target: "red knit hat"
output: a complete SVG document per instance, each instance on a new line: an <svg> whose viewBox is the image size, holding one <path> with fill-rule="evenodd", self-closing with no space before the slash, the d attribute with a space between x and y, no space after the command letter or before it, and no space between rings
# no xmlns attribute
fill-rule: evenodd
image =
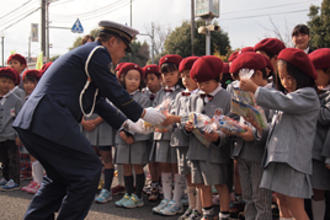
<svg viewBox="0 0 330 220"><path fill-rule="evenodd" d="M43 75L50 66L52 63L53 62L48 62L44 64L39 72L40 74L39 78Z"/></svg>
<svg viewBox="0 0 330 220"><path fill-rule="evenodd" d="M27 63L25 57L20 54L16 53L11 55L10 55L7 60L7 63L8 65L11 60L16 60L22 64L27 65Z"/></svg>
<svg viewBox="0 0 330 220"><path fill-rule="evenodd" d="M182 57L180 55L174 54L168 54L160 58L159 62L159 66L161 69L161 66L165 63L172 63L178 66L179 66L180 61L181 63Z"/></svg>
<svg viewBox="0 0 330 220"><path fill-rule="evenodd" d="M242 49L231 54L229 58L228 57L228 62L233 62L238 56L239 55L243 53L250 52L254 52L254 48L252 47L246 47L242 48Z"/></svg>
<svg viewBox="0 0 330 220"><path fill-rule="evenodd" d="M146 77L148 75L146 74L152 73L158 76L162 75L161 74L159 70L159 66L155 64L151 64L149 65L148 65L144 67L143 66L143 70Z"/></svg>
<svg viewBox="0 0 330 220"><path fill-rule="evenodd" d="M41 71L34 69L30 69L32 70L27 70L23 73L22 77L23 81L27 78L38 81L40 78L42 74L41 75Z"/></svg>
<svg viewBox="0 0 330 220"><path fill-rule="evenodd" d="M114 70L115 72L119 71L119 70L123 65L127 63L128 62L124 62L117 64L115 69Z"/></svg>
<svg viewBox="0 0 330 220"><path fill-rule="evenodd" d="M197 82L203 82L215 79L218 79L221 72L222 74L223 70L223 63L221 59L215 56L211 55L207 56L203 56L198 58L194 63L190 71L190 77L193 79Z"/></svg>
<svg viewBox="0 0 330 220"><path fill-rule="evenodd" d="M123 64L119 70L118 73L118 77L120 78L122 74L126 74L128 71L133 69L139 71L141 76L141 80L145 79L144 78L144 73L142 69L139 65L134 63L128 63L130 62Z"/></svg>
<svg viewBox="0 0 330 220"><path fill-rule="evenodd" d="M239 54L245 53L248 52L254 52L254 48L252 47L246 47L242 48L239 52Z"/></svg>
<svg viewBox="0 0 330 220"><path fill-rule="evenodd" d="M294 48L287 48L285 49L284 49L279 53L278 58L279 59L283 60L289 63L297 68L305 74L309 75L310 76L315 80L317 77L317 73L312 62L309 58L307 54L302 50Z"/></svg>
<svg viewBox="0 0 330 220"><path fill-rule="evenodd" d="M317 69L326 69L330 68L330 48L321 48L314 51L308 55L312 62L316 70Z"/></svg>
<svg viewBox="0 0 330 220"><path fill-rule="evenodd" d="M247 52L241 54L231 63L230 68L230 73L235 73L239 72L239 70L243 69L243 68L256 70L260 70L264 69L267 65L266 59L263 55L255 53L256 52Z"/></svg>
<svg viewBox="0 0 330 220"><path fill-rule="evenodd" d="M191 57L187 57L183 59L182 60L180 63L179 67L179 71L180 73L186 70L190 70L193 64L198 58L197 56L189 56Z"/></svg>
<svg viewBox="0 0 330 220"><path fill-rule="evenodd" d="M0 68L0 77L7 77L11 79L13 81L15 85L18 85L19 83L19 75L13 68L9 67L2 67L4 68Z"/></svg>
<svg viewBox="0 0 330 220"><path fill-rule="evenodd" d="M229 69L229 63L224 62L223 65L223 73L229 73L230 72Z"/></svg>
<svg viewBox="0 0 330 220"><path fill-rule="evenodd" d="M279 54L280 51L286 48L283 42L276 38L266 38L264 39L255 45L254 50L255 51L263 51L267 53L268 54L275 55Z"/></svg>

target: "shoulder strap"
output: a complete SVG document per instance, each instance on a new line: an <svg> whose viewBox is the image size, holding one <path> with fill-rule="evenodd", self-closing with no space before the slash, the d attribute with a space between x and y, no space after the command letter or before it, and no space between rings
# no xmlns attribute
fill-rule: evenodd
<svg viewBox="0 0 330 220"><path fill-rule="evenodd" d="M96 98L98 94L99 90L98 87L95 91L92 106L91 111L88 113L86 113L83 107L83 96L84 94L91 82L92 81L88 70L88 66L90 61L96 50L100 48L105 48L102 46L98 46L94 48L93 49L89 54L86 61L85 66L85 73L87 77L87 79L85 85L80 94L79 98L79 102L81 111L85 117L89 117L93 114L95 107L96 102Z"/></svg>

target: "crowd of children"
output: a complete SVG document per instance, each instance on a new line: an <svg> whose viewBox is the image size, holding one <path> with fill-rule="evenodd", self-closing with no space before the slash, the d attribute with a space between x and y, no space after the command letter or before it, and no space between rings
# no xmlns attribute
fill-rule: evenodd
<svg viewBox="0 0 330 220"><path fill-rule="evenodd" d="M323 220L328 215L326 205L327 193L330 189L330 48L323 48L312 51L308 46L309 32L306 25L297 25L291 35L296 48L287 48L278 38L265 38L253 47L246 47L233 53L226 64L217 56L185 57L169 53L159 59L159 65L152 64L142 67L133 63L119 63L114 71L119 81L133 99L143 107L166 105L166 112L173 125L166 127L156 126L152 133L137 133L125 128L116 132L96 114L82 120L81 129L99 154L104 165L103 185L99 193L95 198L95 202L104 203L111 202L114 192L111 187L115 173L115 164L120 178L124 180L125 193L121 199L115 202L116 206L130 209L144 206L143 193L147 194L147 200L154 202L160 201L150 210L156 214L167 216L180 215L179 219L225 220L238 218L234 204L244 204L244 211L241 217L250 220L269 220L274 218L274 206L279 208L279 219L313 220ZM19 150L20 142L11 125L17 113L49 65L42 70L26 70L26 61L20 54L14 54L8 58L8 67L0 68L0 156L2 167L1 190L6 191L18 189L20 185ZM267 126L262 127L253 117L236 115L231 112L231 105L235 90L251 92L256 104L264 112ZM218 112L237 120L243 130L239 132L223 128L217 132L206 129L197 131L193 121L189 119L190 113L199 113L211 118ZM33 180L21 190L35 194L42 182L44 172L40 163L31 157ZM183 199L186 193L188 200L188 207L184 211ZM306 208L305 201L311 199L311 211Z"/></svg>

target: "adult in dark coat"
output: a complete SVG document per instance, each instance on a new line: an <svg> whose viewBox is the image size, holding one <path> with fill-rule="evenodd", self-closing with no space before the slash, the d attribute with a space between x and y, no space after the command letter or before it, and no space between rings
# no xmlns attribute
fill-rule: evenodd
<svg viewBox="0 0 330 220"><path fill-rule="evenodd" d="M111 70L125 55L125 50L129 49L129 44L138 32L128 27L109 21L100 21L100 30L98 40L84 45L73 50L57 59L44 74L33 92L22 108L13 125L25 146L32 155L39 160L45 169L47 174L44 178L42 186L33 199L25 215L25 219L54 219L54 212L59 210L58 219L83 219L87 214L95 195L101 171L102 165L96 154L88 141L80 131L79 124L83 115L89 115L95 111L99 115L115 129L123 127L133 130L137 126L131 121L137 121L140 117L153 124L163 123L165 116L153 109L142 109L120 85ZM105 97L109 99L122 113L105 101Z"/></svg>

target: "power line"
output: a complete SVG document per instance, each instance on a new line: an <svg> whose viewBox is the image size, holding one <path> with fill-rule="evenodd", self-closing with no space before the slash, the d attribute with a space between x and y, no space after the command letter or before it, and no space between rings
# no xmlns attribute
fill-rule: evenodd
<svg viewBox="0 0 330 220"><path fill-rule="evenodd" d="M23 4L7 13L4 15L0 17L0 19L4 18L13 13L22 8L26 5L32 1L33 0L29 0L23 3Z"/></svg>
<svg viewBox="0 0 330 220"><path fill-rule="evenodd" d="M31 15L40 9L42 7L38 7L31 11L23 17L21 18L20 18L14 22L8 25L4 28L0 31L2 31L6 30L11 27L23 20Z"/></svg>
<svg viewBox="0 0 330 220"><path fill-rule="evenodd" d="M235 11L230 11L221 13L222 15L234 13L246 12L253 11L268 9L278 8L280 7L292 5L303 4L309 2L311 2L311 0L307 0L309 1L303 1L305 2L300 1L298 2L294 2L282 4L270 6L258 8L247 9Z"/></svg>
<svg viewBox="0 0 330 220"><path fill-rule="evenodd" d="M118 0L112 3L101 7L93 10L81 13L75 14L66 15L54 14L53 15L60 17L65 17L69 18L76 17L87 20L102 16L109 13L124 7L128 5L130 1L126 1Z"/></svg>
<svg viewBox="0 0 330 220"><path fill-rule="evenodd" d="M273 15L288 14L296 13L305 12L309 10L307 9L300 9L302 10L297 10L282 12L275 13L265 14L257 15L245 16L239 17L225 18L220 19L222 20L237 20L250 18L261 17Z"/></svg>

